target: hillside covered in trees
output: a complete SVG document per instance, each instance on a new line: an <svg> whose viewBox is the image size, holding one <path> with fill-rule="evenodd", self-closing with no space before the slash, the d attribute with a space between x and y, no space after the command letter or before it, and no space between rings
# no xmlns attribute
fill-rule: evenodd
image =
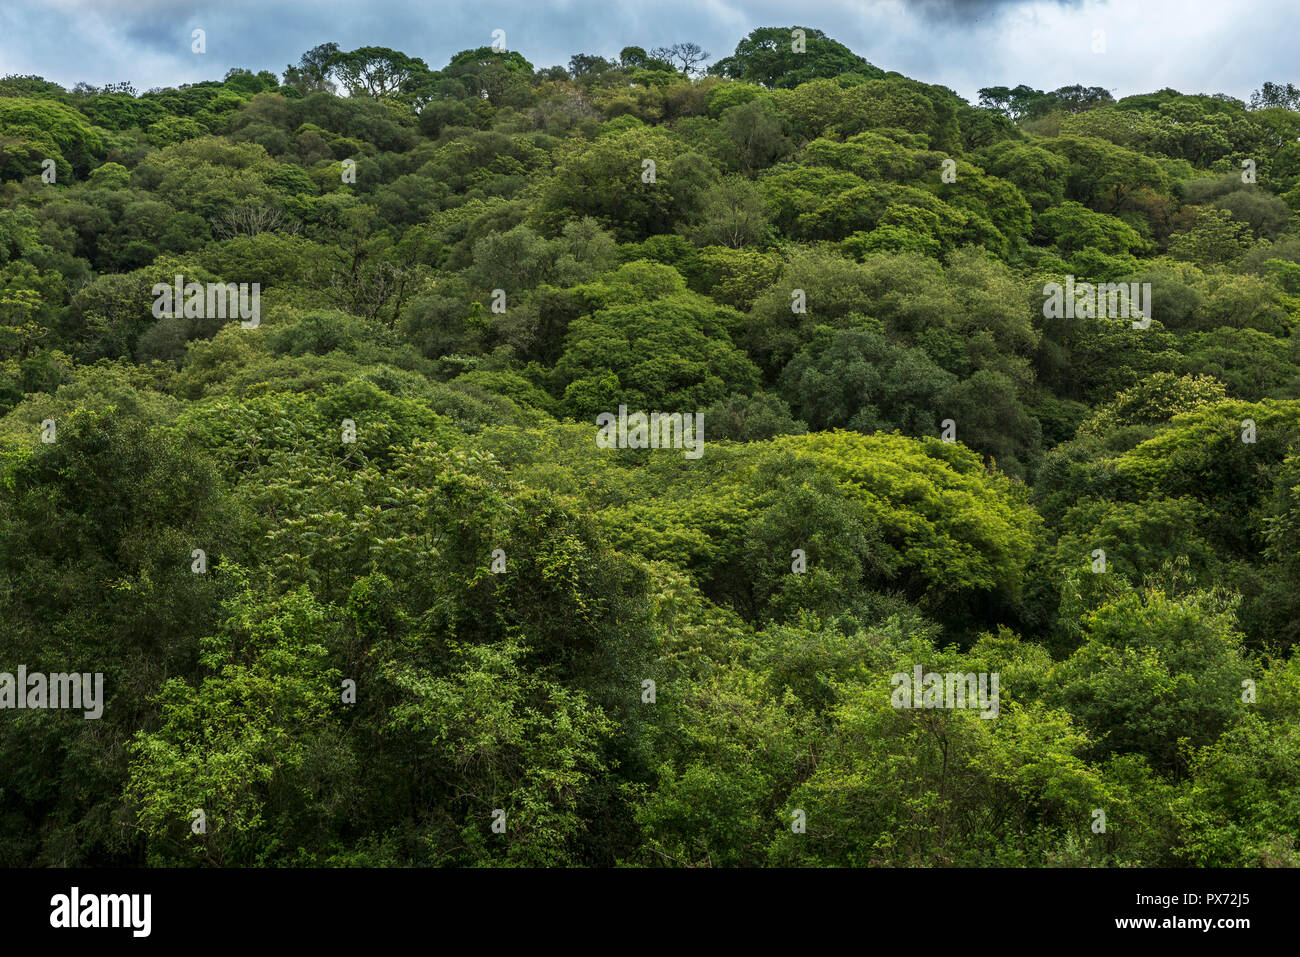
<svg viewBox="0 0 1300 957"><path fill-rule="evenodd" d="M65 88L31 75L0 79L0 672L102 672L103 715L0 703L0 865L1272 866L1300 863L1300 194L1300 90L1267 82L1250 101L1164 90L1117 100L1098 87L983 89L979 103L871 64L813 28L762 28L710 67L698 46L580 55L549 69L490 45L456 54L442 69L390 48L318 46L280 75L242 70L179 89ZM999 676L998 710L898 707L893 677L916 670ZM703 416L702 454L601 441L597 422L620 411Z"/></svg>

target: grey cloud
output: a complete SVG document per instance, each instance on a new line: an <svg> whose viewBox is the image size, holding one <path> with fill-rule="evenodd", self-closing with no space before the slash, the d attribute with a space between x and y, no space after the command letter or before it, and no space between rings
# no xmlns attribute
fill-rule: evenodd
<svg viewBox="0 0 1300 957"><path fill-rule="evenodd" d="M1012 0L912 0L909 6L920 18L933 22L973 23L979 21L993 21L1015 8L1028 8L1036 6L1083 7L1087 0Z"/></svg>

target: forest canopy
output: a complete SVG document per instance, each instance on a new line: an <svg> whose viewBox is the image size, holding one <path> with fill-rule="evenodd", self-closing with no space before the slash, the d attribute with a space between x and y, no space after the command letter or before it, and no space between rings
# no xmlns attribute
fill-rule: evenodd
<svg viewBox="0 0 1300 957"><path fill-rule="evenodd" d="M550 68L496 45L463 50L443 65L387 47L320 44L278 74L233 68L222 79L144 92L10 75L0 81L0 861L4 866L907 866L1297 866L1300 856L1300 100L1291 84L1266 82L1250 101L1165 90L1117 99L1100 87L987 87L977 101L874 65L816 28L760 27L713 63L697 43L581 54ZM102 715L11 704L18 671L103 674ZM898 685L915 672L998 678L990 708L898 706ZM597 440L600 415L623 416L613 448ZM653 422L654 444L633 442L637 414ZM1067 310L1044 308L1049 289L1070 290ZM703 438L703 455L682 455L681 436Z"/></svg>

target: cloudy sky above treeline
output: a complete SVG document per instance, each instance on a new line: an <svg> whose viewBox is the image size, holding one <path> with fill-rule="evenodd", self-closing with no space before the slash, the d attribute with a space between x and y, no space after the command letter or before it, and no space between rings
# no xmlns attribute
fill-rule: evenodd
<svg viewBox="0 0 1300 957"><path fill-rule="evenodd" d="M1107 88L1117 97L1171 87L1188 93L1224 93L1244 99L1265 81L1300 82L1295 40L1300 34L1299 0L797 0L512 0L292 0L6 0L0 7L0 74L36 74L61 84L131 82L138 90L220 78L232 67L281 72L307 49L330 40L347 49L369 45L392 47L440 68L456 51L491 44L494 29L506 30L506 43L539 67L565 64L575 52L615 57L623 46L653 47L687 40L699 43L717 59L730 54L744 34L760 26L799 26L819 28L880 68L949 87L973 102L980 87L1024 83L1044 91L1076 83ZM191 30L206 30L207 53L191 53ZM1094 52L1097 30L1104 31L1105 52Z"/></svg>

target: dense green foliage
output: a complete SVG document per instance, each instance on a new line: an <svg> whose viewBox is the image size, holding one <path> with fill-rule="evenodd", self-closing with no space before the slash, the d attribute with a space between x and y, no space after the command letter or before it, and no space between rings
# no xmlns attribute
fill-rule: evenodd
<svg viewBox="0 0 1300 957"><path fill-rule="evenodd" d="M702 75L690 45L537 69L518 53L467 49L439 70L393 49L316 47L282 76L233 69L223 80L149 92L0 79L0 671L104 672L104 717L57 710L0 710L0 865L1297 865L1300 854L1300 115L1272 83L1252 103L1166 91L1116 100L1097 88L981 90L981 104L871 65L820 31L762 28ZM1000 713L893 707L890 676L914 668L1000 675ZM619 409L704 414L704 454L600 447L594 417ZM194 282L260 285L260 321L155 312L155 285ZM1149 282L1150 321L1044 312L1046 285Z"/></svg>

